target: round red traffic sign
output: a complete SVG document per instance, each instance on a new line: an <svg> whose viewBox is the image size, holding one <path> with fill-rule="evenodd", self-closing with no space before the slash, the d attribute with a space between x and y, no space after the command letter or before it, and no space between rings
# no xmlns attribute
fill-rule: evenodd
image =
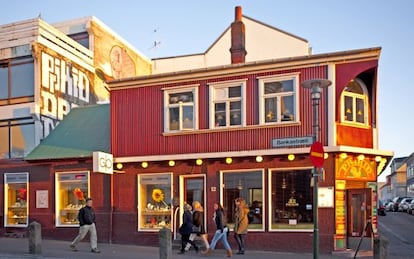
<svg viewBox="0 0 414 259"><path fill-rule="evenodd" d="M312 164L316 167L322 167L324 162L324 152L323 145L319 142L315 142L311 145L310 154L310 158L312 162Z"/></svg>

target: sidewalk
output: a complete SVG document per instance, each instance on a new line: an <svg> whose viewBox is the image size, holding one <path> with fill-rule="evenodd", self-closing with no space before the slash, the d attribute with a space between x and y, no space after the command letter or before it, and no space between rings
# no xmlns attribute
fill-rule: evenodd
<svg viewBox="0 0 414 259"><path fill-rule="evenodd" d="M89 243L87 242L81 242L78 246L78 251L74 252L69 247L70 241L46 240L42 241L42 255L33 255L29 254L28 243L28 238L8 238L0 237L0 258L5 259L10 258L48 258L52 259L63 258L76 258L80 259L85 258L106 258L127 259L131 258L138 259L159 259L159 251L158 247L150 247L101 243L98 246L101 251L100 254L91 253ZM305 254L297 253L280 252L258 251L246 251L245 255L238 255L234 254L232 258L249 259L271 258L290 259L304 259L313 258L313 254L309 253ZM200 253L196 254L193 249L184 254L177 254L178 250L173 249L171 259L219 258L224 258L226 254L225 250L221 249L215 250L211 255L207 256ZM322 259L335 258L353 258L353 252L349 252L339 255L321 255L318 257ZM372 252L371 255L362 257L358 255L358 258L372 258Z"/></svg>

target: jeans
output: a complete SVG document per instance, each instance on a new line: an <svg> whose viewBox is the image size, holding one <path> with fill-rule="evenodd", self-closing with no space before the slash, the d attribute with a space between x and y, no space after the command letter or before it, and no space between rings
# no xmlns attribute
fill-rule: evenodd
<svg viewBox="0 0 414 259"><path fill-rule="evenodd" d="M223 233L220 229L216 230L216 231L211 242L210 247L211 250L214 250L217 243L221 238L221 240L226 250L231 250L231 248L228 242L227 237L227 233L229 230L226 226L223 230Z"/></svg>

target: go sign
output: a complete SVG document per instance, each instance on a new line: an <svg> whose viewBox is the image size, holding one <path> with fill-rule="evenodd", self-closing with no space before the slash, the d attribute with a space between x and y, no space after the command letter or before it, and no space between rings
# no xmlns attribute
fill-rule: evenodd
<svg viewBox="0 0 414 259"><path fill-rule="evenodd" d="M111 154L106 153L102 152L93 152L93 171L96 172L104 173L109 174L113 174L113 155Z"/></svg>
<svg viewBox="0 0 414 259"><path fill-rule="evenodd" d="M319 142L315 142L311 145L310 154L310 158L312 162L312 164L316 167L322 167L324 162L324 152L323 145Z"/></svg>

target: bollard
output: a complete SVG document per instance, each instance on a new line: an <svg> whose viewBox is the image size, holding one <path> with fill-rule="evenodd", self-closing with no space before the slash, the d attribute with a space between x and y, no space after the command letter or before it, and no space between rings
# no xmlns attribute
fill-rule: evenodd
<svg viewBox="0 0 414 259"><path fill-rule="evenodd" d="M30 223L28 228L29 242L29 253L32 254L41 254L41 229L41 224L35 221L31 223Z"/></svg>
<svg viewBox="0 0 414 259"><path fill-rule="evenodd" d="M385 237L381 236L379 237L375 237L374 240L374 245L373 249L374 255L374 259L384 259L388 258L388 241Z"/></svg>
<svg viewBox="0 0 414 259"><path fill-rule="evenodd" d="M172 236L171 231L169 228L163 227L159 232L159 258L162 259L171 259L172 257Z"/></svg>

